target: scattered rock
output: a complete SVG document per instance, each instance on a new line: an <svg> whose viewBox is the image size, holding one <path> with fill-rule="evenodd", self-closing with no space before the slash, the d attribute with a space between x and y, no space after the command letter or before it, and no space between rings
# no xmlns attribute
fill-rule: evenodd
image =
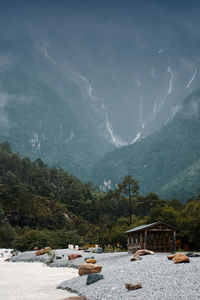
<svg viewBox="0 0 200 300"><path fill-rule="evenodd" d="M38 247L34 247L34 251L38 250Z"/></svg>
<svg viewBox="0 0 200 300"><path fill-rule="evenodd" d="M88 257L84 258L85 261L89 259L94 259L94 256L90 256L92 257Z"/></svg>
<svg viewBox="0 0 200 300"><path fill-rule="evenodd" d="M82 264L84 265L80 265L78 272L79 275L81 276L85 274L96 273L100 273L102 268L102 266L96 266L92 264Z"/></svg>
<svg viewBox="0 0 200 300"><path fill-rule="evenodd" d="M166 257L170 260L172 260L174 258L175 254L173 255L169 255Z"/></svg>
<svg viewBox="0 0 200 300"><path fill-rule="evenodd" d="M17 253L19 252L15 251L13 253L12 251L12 256L17 256L19 254Z"/></svg>
<svg viewBox="0 0 200 300"><path fill-rule="evenodd" d="M142 260L142 257L138 256L130 258L130 261L133 261Z"/></svg>
<svg viewBox="0 0 200 300"><path fill-rule="evenodd" d="M5 261L9 262L10 260L10 258L8 258L3 261Z"/></svg>
<svg viewBox="0 0 200 300"><path fill-rule="evenodd" d="M68 254L68 259L71 260L81 257L83 256L79 254L70 254L69 256Z"/></svg>
<svg viewBox="0 0 200 300"><path fill-rule="evenodd" d="M86 262L87 263L95 264L96 262L96 260L94 259L87 259Z"/></svg>
<svg viewBox="0 0 200 300"><path fill-rule="evenodd" d="M154 252L149 250L143 249L136 251L134 255L134 257L138 256L149 255L147 254L153 255L154 253Z"/></svg>
<svg viewBox="0 0 200 300"><path fill-rule="evenodd" d="M186 263L190 262L189 258L185 255L181 253L176 254L173 258L173 262L176 263Z"/></svg>
<svg viewBox="0 0 200 300"><path fill-rule="evenodd" d="M103 248L99 247L94 250L92 252L100 254L101 253L103 253Z"/></svg>
<svg viewBox="0 0 200 300"><path fill-rule="evenodd" d="M62 259L62 257L60 256L56 256L57 261L58 259Z"/></svg>
<svg viewBox="0 0 200 300"><path fill-rule="evenodd" d="M46 247L43 249L39 250L35 253L36 255L37 256L46 254L47 252L51 250L51 247Z"/></svg>
<svg viewBox="0 0 200 300"><path fill-rule="evenodd" d="M103 275L101 274L94 273L90 273L87 278L86 284L89 285L98 281L102 279L103 279Z"/></svg>
<svg viewBox="0 0 200 300"><path fill-rule="evenodd" d="M188 253L185 255L188 257L200 257L200 254L194 253L190 253L192 252Z"/></svg>
<svg viewBox="0 0 200 300"><path fill-rule="evenodd" d="M42 250L38 250L35 254L37 255L35 256L43 255L47 252L43 249L40 249Z"/></svg>
<svg viewBox="0 0 200 300"><path fill-rule="evenodd" d="M125 284L125 287L129 290L134 290L142 288L142 284L140 283L136 284Z"/></svg>

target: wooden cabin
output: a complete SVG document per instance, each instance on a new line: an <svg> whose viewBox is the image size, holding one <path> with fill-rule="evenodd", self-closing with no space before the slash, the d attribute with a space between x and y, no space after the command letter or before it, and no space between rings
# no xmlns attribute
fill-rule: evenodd
<svg viewBox="0 0 200 300"><path fill-rule="evenodd" d="M128 241L127 245L128 249L129 252L133 252L139 249L146 249L156 251L176 251L176 237L177 229L174 227L163 222L157 222L153 223L136 227L125 232L128 236Z"/></svg>

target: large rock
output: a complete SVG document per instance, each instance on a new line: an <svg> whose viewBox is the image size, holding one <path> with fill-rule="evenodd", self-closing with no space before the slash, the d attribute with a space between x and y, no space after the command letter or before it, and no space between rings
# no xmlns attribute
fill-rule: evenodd
<svg viewBox="0 0 200 300"><path fill-rule="evenodd" d="M142 288L142 284L140 283L136 284L125 284L125 287L129 290L134 290Z"/></svg>
<svg viewBox="0 0 200 300"><path fill-rule="evenodd" d="M137 251L136 251L134 255L134 257L146 255L150 255L148 254L153 255L154 253L155 252L146 249L142 249Z"/></svg>
<svg viewBox="0 0 200 300"><path fill-rule="evenodd" d="M185 255L181 253L176 254L173 258L173 262L176 263L186 263L190 262L189 258Z"/></svg>
<svg viewBox="0 0 200 300"><path fill-rule="evenodd" d="M83 256L79 254L70 254L69 256L68 254L68 259L71 260L81 257Z"/></svg>
<svg viewBox="0 0 200 300"><path fill-rule="evenodd" d="M103 279L103 275L101 274L94 273L90 273L87 278L86 284L89 285L98 281L102 279Z"/></svg>
<svg viewBox="0 0 200 300"><path fill-rule="evenodd" d="M94 259L87 259L86 262L87 263L95 264L96 262L96 260Z"/></svg>
<svg viewBox="0 0 200 300"><path fill-rule="evenodd" d="M78 272L79 275L81 276L85 274L96 273L100 273L102 268L102 266L96 266L92 264L82 264L84 265L80 265Z"/></svg>

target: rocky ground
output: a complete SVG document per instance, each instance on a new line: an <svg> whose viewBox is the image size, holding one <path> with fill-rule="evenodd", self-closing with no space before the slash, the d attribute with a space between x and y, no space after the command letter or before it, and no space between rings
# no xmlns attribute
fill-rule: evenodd
<svg viewBox="0 0 200 300"><path fill-rule="evenodd" d="M200 299L200 257L190 258L190 263L180 264L174 264L173 261L167 259L167 254L156 254L143 256L141 260L131 262L129 254L124 252L118 253L97 254L93 253L86 253L82 251L70 250L56 250L56 256L61 256L63 259L57 259L49 266L54 267L68 267L77 268L84 263L84 258L93 256L97 260L96 265L101 265L102 269L101 273L105 278L90 285L86 286L87 275L80 276L60 283L57 288L75 292L80 295L84 295L90 300L98 300L111 299L120 300L139 299L143 300L148 299L156 300L161 299L172 300L186 300L190 299L195 300ZM11 260L16 261L44 261L48 260L47 254L37 258L34 251L22 253ZM134 284L141 283L143 288L137 290L129 291L124 287L126 283ZM71 261L68 260L68 254L77 253L84 256Z"/></svg>

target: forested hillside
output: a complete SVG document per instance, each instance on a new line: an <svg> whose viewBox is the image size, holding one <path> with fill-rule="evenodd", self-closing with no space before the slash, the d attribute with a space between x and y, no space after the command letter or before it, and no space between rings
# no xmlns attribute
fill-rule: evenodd
<svg viewBox="0 0 200 300"><path fill-rule="evenodd" d="M182 200L185 200L194 195L200 193L200 188L199 184L200 178L200 168L199 164L200 148L200 89L185 100L181 108L176 114L172 120L158 132L143 139L130 146L122 147L109 153L99 160L94 168L92 177L94 182L99 185L103 185L104 181L110 180L113 188L126 174L130 174L140 181L141 191L144 194L154 191L162 197L172 198L176 197Z"/></svg>
<svg viewBox="0 0 200 300"><path fill-rule="evenodd" d="M60 169L50 168L38 158L33 162L28 158L21 158L18 154L12 153L9 145L7 142L0 144L0 247L14 247L21 250L32 249L36 246L43 247L48 245L54 248L65 248L69 243L82 245L98 243L104 246L109 244L126 250L126 237L123 231L136 226L162 220L181 229L181 236L184 244L189 244L191 248L200 249L198 236L200 231L200 196L193 197L184 204L180 200L174 199L170 201L160 198L153 192L144 196L140 195L140 184L130 176L125 176L122 182L116 188L105 193L100 192L89 183L84 183L72 175ZM133 186L133 192L130 198L126 190L127 185Z"/></svg>

